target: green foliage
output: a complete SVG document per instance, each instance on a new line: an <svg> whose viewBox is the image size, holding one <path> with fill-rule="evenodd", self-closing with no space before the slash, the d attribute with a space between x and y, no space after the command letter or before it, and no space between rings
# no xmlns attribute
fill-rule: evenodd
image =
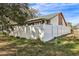
<svg viewBox="0 0 79 59"><path fill-rule="evenodd" d="M75 56L79 55L79 39L75 37L68 37L64 36L59 38L56 39L58 40L55 39L45 43L39 40L40 39L33 40L35 39L27 39L18 37L8 36L3 36L2 39L4 38L8 39L6 40L11 44L6 45L6 47L4 46L5 49L8 45L9 48L13 48L18 49L14 52L16 53L12 55L23 56L60 56L58 55L63 56L70 56L77 55ZM1 41L1 37L0 35L0 39Z"/></svg>
<svg viewBox="0 0 79 59"><path fill-rule="evenodd" d="M14 3L16 4L12 3L7 3L3 4L0 4L0 25L2 25L2 30L7 30L9 33L9 29L12 29L12 26L9 25L15 25L15 24L19 25L23 25L26 24L26 21L34 16L31 15L34 15L35 15L33 11L32 10L30 13L30 9L28 4L26 3L27 4ZM31 13L33 12L33 14Z"/></svg>

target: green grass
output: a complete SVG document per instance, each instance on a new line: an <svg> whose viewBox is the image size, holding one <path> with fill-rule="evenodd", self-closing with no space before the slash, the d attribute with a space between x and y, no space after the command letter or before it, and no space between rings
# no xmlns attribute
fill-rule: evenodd
<svg viewBox="0 0 79 59"><path fill-rule="evenodd" d="M10 36L6 36L8 37L7 41L8 39L8 42L12 42L11 45L11 46L15 46L17 50L15 55L18 56L74 56L75 54L75 56L79 55L79 39L78 39L75 37L64 37L66 36L58 38L57 38L48 42L45 43L40 41L39 39L35 40L22 38Z"/></svg>

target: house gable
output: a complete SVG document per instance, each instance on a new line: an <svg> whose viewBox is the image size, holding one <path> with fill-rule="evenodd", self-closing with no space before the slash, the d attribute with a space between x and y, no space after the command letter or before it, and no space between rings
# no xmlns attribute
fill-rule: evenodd
<svg viewBox="0 0 79 59"><path fill-rule="evenodd" d="M59 25L67 26L67 24L62 13L55 13L57 14L52 14L44 16L38 17L39 18L34 18L30 20L27 21L28 24L46 24Z"/></svg>
<svg viewBox="0 0 79 59"><path fill-rule="evenodd" d="M55 17L50 19L50 24L57 25L58 25L58 16L56 14Z"/></svg>
<svg viewBox="0 0 79 59"><path fill-rule="evenodd" d="M61 13L59 14L58 15L58 24L60 25L67 26L67 24L62 13Z"/></svg>
<svg viewBox="0 0 79 59"><path fill-rule="evenodd" d="M51 19L50 24L56 25L60 25L67 26L67 24L62 13L57 13L54 17L50 19L50 21Z"/></svg>

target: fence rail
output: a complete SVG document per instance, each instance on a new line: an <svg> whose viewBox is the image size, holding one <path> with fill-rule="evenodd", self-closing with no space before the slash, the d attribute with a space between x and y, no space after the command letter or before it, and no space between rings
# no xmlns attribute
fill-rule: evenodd
<svg viewBox="0 0 79 59"><path fill-rule="evenodd" d="M14 26L14 30L12 31L11 32L9 35L17 37L17 36L29 39L35 39L39 38L43 41L48 41L54 38L55 37L67 34L71 32L69 27L67 27L60 25L33 25L29 26Z"/></svg>

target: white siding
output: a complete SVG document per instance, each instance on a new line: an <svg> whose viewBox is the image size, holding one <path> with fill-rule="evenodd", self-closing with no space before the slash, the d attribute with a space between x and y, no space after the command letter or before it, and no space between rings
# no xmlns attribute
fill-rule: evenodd
<svg viewBox="0 0 79 59"><path fill-rule="evenodd" d="M50 24L57 25L58 25L58 16L56 16L50 20Z"/></svg>

